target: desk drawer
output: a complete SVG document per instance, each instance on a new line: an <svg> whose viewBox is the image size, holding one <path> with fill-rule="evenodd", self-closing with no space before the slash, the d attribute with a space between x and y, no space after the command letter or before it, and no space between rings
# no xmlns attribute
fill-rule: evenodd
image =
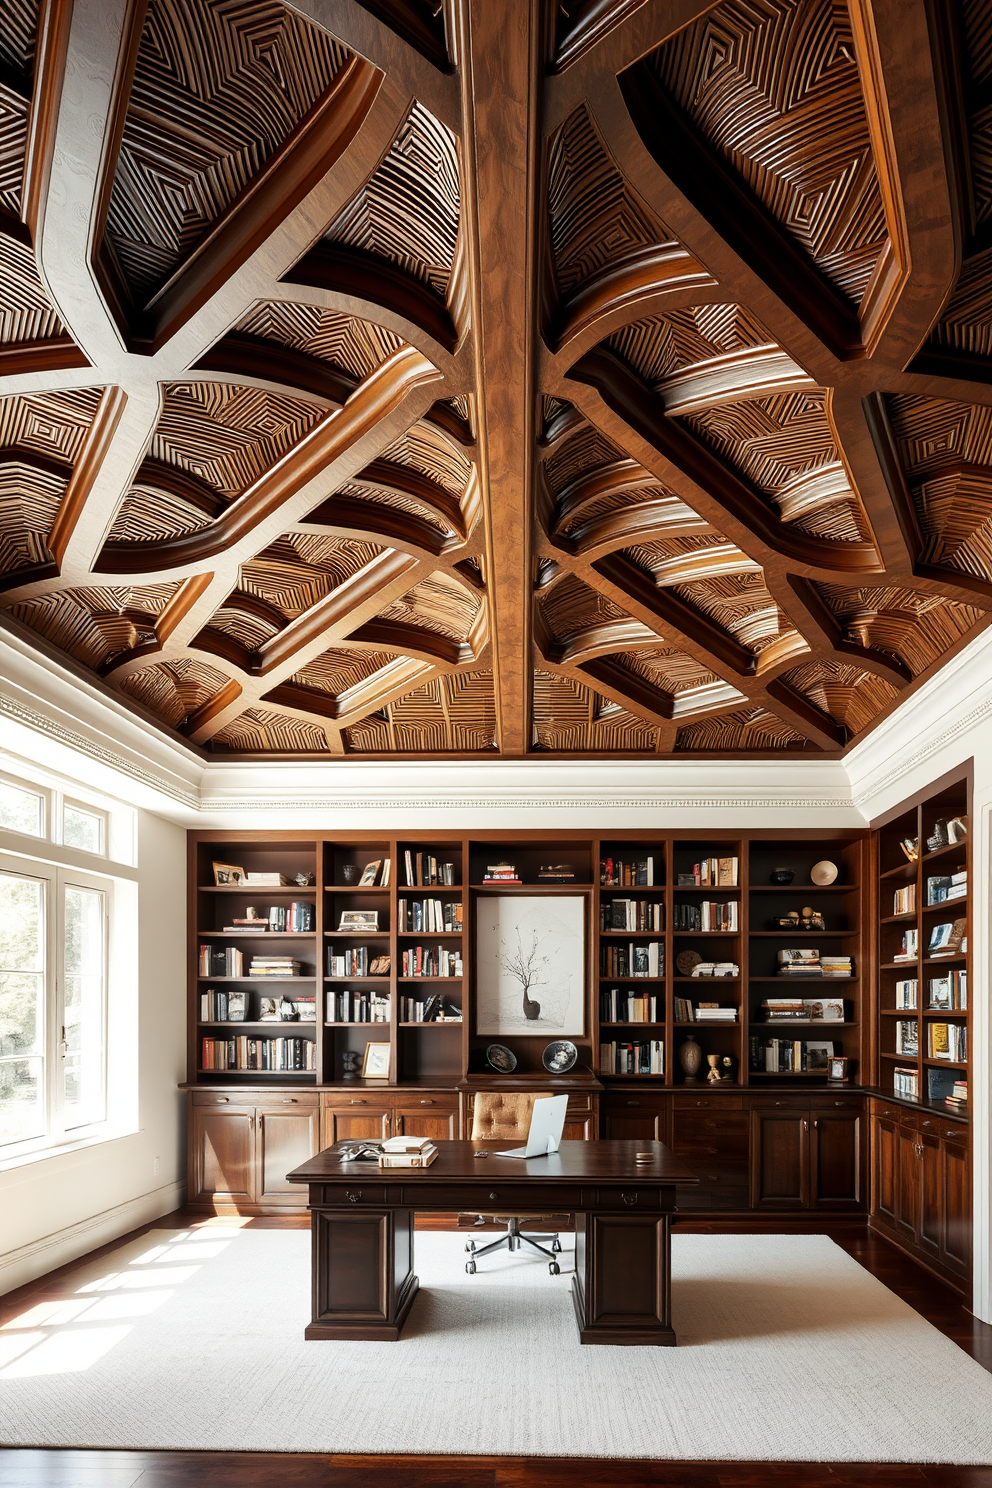
<svg viewBox="0 0 992 1488"><path fill-rule="evenodd" d="M412 1208L425 1207L476 1213L557 1213L582 1207L582 1192L578 1186L523 1184L496 1180L491 1183L453 1185L424 1182L409 1182L404 1185L403 1203Z"/></svg>
<svg viewBox="0 0 992 1488"><path fill-rule="evenodd" d="M616 1210L621 1212L632 1209L659 1209L661 1199L661 1190L654 1188L639 1188L632 1183L630 1186L605 1187L591 1190L586 1188L583 1192L586 1208L591 1208Z"/></svg>
<svg viewBox="0 0 992 1488"><path fill-rule="evenodd" d="M380 1182L369 1182L359 1175L354 1181L347 1184L326 1184L322 1186L319 1198L315 1199L314 1204L348 1208L357 1207L381 1206L385 1204L387 1192L385 1185Z"/></svg>

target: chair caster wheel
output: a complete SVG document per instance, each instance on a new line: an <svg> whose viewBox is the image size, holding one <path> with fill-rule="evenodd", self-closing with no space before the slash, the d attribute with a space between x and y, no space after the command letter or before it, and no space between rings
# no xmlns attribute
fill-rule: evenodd
<svg viewBox="0 0 992 1488"><path fill-rule="evenodd" d="M552 1242L551 1249L555 1252L561 1252L562 1248L561 1244L557 1236L555 1236Z"/></svg>
<svg viewBox="0 0 992 1488"><path fill-rule="evenodd" d="M477 1269L475 1261L471 1260L466 1263L465 1270L468 1275L476 1274Z"/></svg>
<svg viewBox="0 0 992 1488"><path fill-rule="evenodd" d="M469 1253L475 1252L476 1248L476 1245L474 1241L468 1241L465 1245L465 1251Z"/></svg>
<svg viewBox="0 0 992 1488"><path fill-rule="evenodd" d="M552 1261L549 1265L549 1271L552 1276L560 1275L560 1267L557 1261Z"/></svg>

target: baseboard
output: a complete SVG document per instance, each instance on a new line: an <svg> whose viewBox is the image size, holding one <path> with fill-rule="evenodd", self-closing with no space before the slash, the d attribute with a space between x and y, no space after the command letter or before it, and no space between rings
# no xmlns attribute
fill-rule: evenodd
<svg viewBox="0 0 992 1488"><path fill-rule="evenodd" d="M906 1257L927 1271L934 1277L959 1295L964 1306L971 1310L972 1300L971 1285L965 1280L944 1269L930 1258L907 1243L874 1215L869 1215L868 1226L871 1233L883 1239L903 1253Z"/></svg>
<svg viewBox="0 0 992 1488"><path fill-rule="evenodd" d="M0 1296L13 1291L166 1214L183 1207L186 1194L186 1181L176 1181L135 1198L0 1256Z"/></svg>

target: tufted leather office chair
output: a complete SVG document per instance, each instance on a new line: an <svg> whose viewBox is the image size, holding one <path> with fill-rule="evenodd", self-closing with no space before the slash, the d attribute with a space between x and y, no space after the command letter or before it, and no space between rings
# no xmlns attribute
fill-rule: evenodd
<svg viewBox="0 0 992 1488"><path fill-rule="evenodd" d="M476 1093L470 1140L478 1143L509 1145L526 1142L534 1101L554 1093L540 1091L532 1093L491 1091ZM549 1258L549 1269L552 1276L560 1273L560 1267L555 1255L562 1250L557 1234L533 1236L523 1234L519 1228L522 1223L548 1222L548 1216L535 1213L509 1215L479 1215L476 1223L494 1222L507 1224L506 1234L478 1249L474 1240L466 1243L466 1251L471 1254L465 1270L470 1274L476 1273L476 1259L505 1246L509 1251L518 1251L524 1243ZM550 1250L537 1242L552 1241Z"/></svg>

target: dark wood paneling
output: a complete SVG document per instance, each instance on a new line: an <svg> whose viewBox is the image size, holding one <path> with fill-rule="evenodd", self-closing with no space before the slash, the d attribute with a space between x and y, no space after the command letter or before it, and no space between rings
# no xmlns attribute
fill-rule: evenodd
<svg viewBox="0 0 992 1488"><path fill-rule="evenodd" d="M807 1167L808 1161L807 1116L801 1112L760 1110L751 1112L751 1208L803 1209L807 1203L808 1185Z"/></svg>

